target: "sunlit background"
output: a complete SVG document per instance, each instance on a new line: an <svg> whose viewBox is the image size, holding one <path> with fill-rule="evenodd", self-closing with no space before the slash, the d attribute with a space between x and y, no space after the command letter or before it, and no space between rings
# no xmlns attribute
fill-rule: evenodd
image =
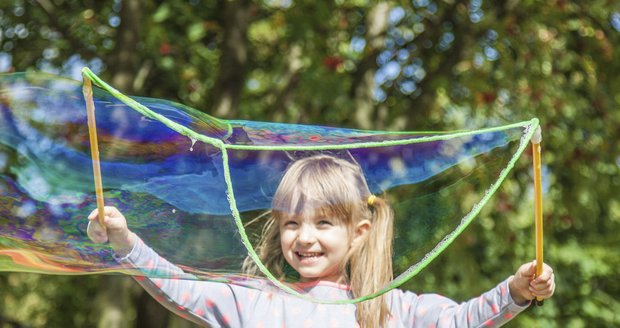
<svg viewBox="0 0 620 328"><path fill-rule="evenodd" d="M539 118L542 126L545 191L544 205L546 261L555 268L558 286L557 294L543 306L531 308L507 325L511 327L609 327L620 326L620 284L618 280L620 229L620 137L620 4L614 1L439 0L389 1L338 0L334 1L180 1L129 0L125 1L0 0L0 72L41 71L81 80L81 67L87 66L126 94L168 99L183 103L217 117L398 131L409 130L454 130L486 127ZM190 327L189 323L166 312L126 276L56 276L4 273L0 274L0 327ZM488 290L534 256L531 157L525 155L492 202L455 243L406 287L417 292L436 292L462 301ZM8 159L0 157L0 167L8 165Z"/></svg>

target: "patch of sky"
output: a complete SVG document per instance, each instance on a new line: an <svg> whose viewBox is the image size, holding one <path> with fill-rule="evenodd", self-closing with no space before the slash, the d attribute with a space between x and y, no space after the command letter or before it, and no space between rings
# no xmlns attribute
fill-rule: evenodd
<svg viewBox="0 0 620 328"><path fill-rule="evenodd" d="M377 87L373 89L373 97L375 101L379 102L383 102L386 100L387 96L384 90L379 87Z"/></svg>
<svg viewBox="0 0 620 328"><path fill-rule="evenodd" d="M490 61L494 61L500 58L500 53L493 47L489 46L485 46L484 49L484 53L486 58Z"/></svg>
<svg viewBox="0 0 620 328"><path fill-rule="evenodd" d="M401 65L394 61L390 61L384 65L379 68L376 73L374 78L377 85L383 85L390 81L392 81L397 78L400 74L401 70Z"/></svg>
<svg viewBox="0 0 620 328"><path fill-rule="evenodd" d="M256 79L252 78L248 80L246 86L247 84L247 88L252 91L257 91L260 87L260 82Z"/></svg>
<svg viewBox="0 0 620 328"><path fill-rule="evenodd" d="M50 61L43 59L41 59L36 62L36 66L38 70L48 73L58 75L56 74L60 74L60 71L57 66L53 65Z"/></svg>
<svg viewBox="0 0 620 328"><path fill-rule="evenodd" d="M61 36L62 35L58 32L51 29L47 26L42 26L39 30L39 35L41 35L44 39L51 40L55 40L60 38Z"/></svg>
<svg viewBox="0 0 620 328"><path fill-rule="evenodd" d="M440 51L443 51L448 50L451 46L455 38L453 33L451 32L445 32L440 38L437 46Z"/></svg>
<svg viewBox="0 0 620 328"><path fill-rule="evenodd" d="M50 60L58 57L59 53L58 49L54 47L50 47L45 49L44 49L42 53L44 59Z"/></svg>
<svg viewBox="0 0 620 328"><path fill-rule="evenodd" d="M399 62L403 62L409 59L410 53L410 52L404 49L400 49L397 53L397 55L396 56Z"/></svg>
<svg viewBox="0 0 620 328"><path fill-rule="evenodd" d="M122 8L122 1L120 0L114 0L112 8L114 12L120 13L120 11Z"/></svg>
<svg viewBox="0 0 620 328"><path fill-rule="evenodd" d="M417 67L417 68L414 72L412 77L413 77L414 80L418 82L422 81L425 77L426 75L426 71L421 67Z"/></svg>
<svg viewBox="0 0 620 328"><path fill-rule="evenodd" d="M382 52L377 56L377 62L378 66L382 66L388 62L392 57L392 52L391 50L387 50Z"/></svg>
<svg viewBox="0 0 620 328"><path fill-rule="evenodd" d="M293 1L291 0L265 0L264 3L268 6L272 8L286 9L291 7L293 3Z"/></svg>
<svg viewBox="0 0 620 328"><path fill-rule="evenodd" d="M620 32L620 13L616 12L613 12L610 17L610 23L611 25L615 30Z"/></svg>
<svg viewBox="0 0 620 328"><path fill-rule="evenodd" d="M39 68L43 71L55 74L63 75L75 80L82 80L82 76L81 69L84 67L88 67L96 74L102 71L103 67L103 63L101 59L97 58L92 59L87 61L81 58L78 54L74 54L67 59L63 64L61 68L56 67L46 60L38 63Z"/></svg>
<svg viewBox="0 0 620 328"><path fill-rule="evenodd" d="M15 15L17 17L21 17L25 12L25 8L22 3L18 5L14 6L13 11L13 15Z"/></svg>
<svg viewBox="0 0 620 328"><path fill-rule="evenodd" d="M13 36L22 39L28 36L29 32L28 31L25 27L24 24L19 24L15 26Z"/></svg>
<svg viewBox="0 0 620 328"><path fill-rule="evenodd" d="M415 67L411 65L406 65L408 66L403 67L403 76L409 78L411 78L414 74L416 69Z"/></svg>
<svg viewBox="0 0 620 328"><path fill-rule="evenodd" d="M499 103L503 104L507 104L510 100L510 92L506 89L500 89L498 93L498 99Z"/></svg>
<svg viewBox="0 0 620 328"><path fill-rule="evenodd" d="M407 41L403 36L403 35L399 29L395 34L394 32L394 39L397 45L402 47L403 46L407 43Z"/></svg>
<svg viewBox="0 0 620 328"><path fill-rule="evenodd" d="M411 94L417 90L417 85L415 82L411 81L404 81L399 84L399 88L402 93L406 95L407 95Z"/></svg>
<svg viewBox="0 0 620 328"><path fill-rule="evenodd" d="M412 3L413 4L415 8L423 8L428 6L430 2L429 0L413 0Z"/></svg>
<svg viewBox="0 0 620 328"><path fill-rule="evenodd" d="M403 31L402 35L406 42L410 42L414 39L415 35L410 29L407 29Z"/></svg>
<svg viewBox="0 0 620 328"><path fill-rule="evenodd" d="M405 16L405 12L403 8L401 7L393 7L389 12L388 16L388 20L389 24L394 25L398 24Z"/></svg>
<svg viewBox="0 0 620 328"><path fill-rule="evenodd" d="M15 26L14 31L16 36L21 39L25 39L29 35L29 31L26 27L25 25L20 23Z"/></svg>
<svg viewBox="0 0 620 328"><path fill-rule="evenodd" d="M384 70L387 79L392 80L396 79L399 75L401 71L401 66L398 62L394 61L390 61L385 65Z"/></svg>
<svg viewBox="0 0 620 328"><path fill-rule="evenodd" d="M12 66L12 56L9 54L4 52L0 52L0 72L6 72L10 70Z"/></svg>
<svg viewBox="0 0 620 328"><path fill-rule="evenodd" d="M112 27L117 27L120 25L121 21L120 17L117 15L111 15L108 20L108 24Z"/></svg>
<svg viewBox="0 0 620 328"><path fill-rule="evenodd" d="M487 40L485 41L492 42L496 41L498 37L498 33L494 30L493 29L489 29L485 34L485 39Z"/></svg>
<svg viewBox="0 0 620 328"><path fill-rule="evenodd" d="M11 52L14 48L14 42L10 41L6 41L2 47L2 50L6 52Z"/></svg>
<svg viewBox="0 0 620 328"><path fill-rule="evenodd" d="M436 3L431 1L427 7L427 11L432 14L436 14L438 8Z"/></svg>
<svg viewBox="0 0 620 328"><path fill-rule="evenodd" d="M471 0L468 7L470 21L474 23L479 23L482 19L484 15L484 13L481 8L482 6L482 0Z"/></svg>
<svg viewBox="0 0 620 328"><path fill-rule="evenodd" d="M11 27L10 27L3 30L3 37L6 38L10 39L14 38L16 34L15 32L15 28Z"/></svg>
<svg viewBox="0 0 620 328"><path fill-rule="evenodd" d="M366 42L364 38L362 37L355 36L351 39L350 46L351 50L354 52L359 53L363 52L364 49L366 45Z"/></svg>
<svg viewBox="0 0 620 328"><path fill-rule="evenodd" d="M483 65L485 60L484 55L478 52L474 55L474 57L473 62L475 67L478 68L479 68Z"/></svg>
<svg viewBox="0 0 620 328"><path fill-rule="evenodd" d="M423 21L424 19L424 17L418 14L414 14L413 17L413 22L418 23Z"/></svg>
<svg viewBox="0 0 620 328"><path fill-rule="evenodd" d="M416 82L418 82L425 78L426 73L423 67L423 62L420 58L415 58L412 62L412 64L408 65L403 68L403 76L407 78L409 78Z"/></svg>

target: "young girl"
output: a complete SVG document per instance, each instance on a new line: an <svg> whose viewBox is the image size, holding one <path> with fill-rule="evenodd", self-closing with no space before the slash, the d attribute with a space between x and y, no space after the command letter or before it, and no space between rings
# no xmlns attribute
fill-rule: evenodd
<svg viewBox="0 0 620 328"><path fill-rule="evenodd" d="M159 256L128 229L125 217L115 208L106 206L104 216L105 231L97 222L97 209L89 216L88 234L95 243L109 241L120 263L142 269L147 277L136 277L137 281L162 304L179 315L198 324L217 327L459 327L500 326L525 309L533 298L548 298L553 294L555 287L553 270L545 264L542 275L535 278L535 261L522 265L515 274L484 294L460 305L440 295L417 295L408 291L394 290L374 299L353 305L318 304L287 294L265 280L248 279L247 283L226 284L194 280L147 278L159 274L173 275L182 279L186 273ZM366 295L379 289L392 280L392 211L385 201L371 194L359 166L335 157L319 155L295 161L286 172L273 198L272 216L265 225L257 253L265 265L276 277L285 278L284 268L287 264L299 274L299 282L291 285L300 292L319 299L347 299ZM250 259L243 266L248 273L254 274L258 271Z"/></svg>

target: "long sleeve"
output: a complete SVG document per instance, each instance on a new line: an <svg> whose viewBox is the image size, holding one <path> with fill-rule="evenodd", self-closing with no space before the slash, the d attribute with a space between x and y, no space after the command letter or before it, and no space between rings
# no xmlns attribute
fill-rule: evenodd
<svg viewBox="0 0 620 328"><path fill-rule="evenodd" d="M201 281L167 261L138 239L132 251L125 257L117 260L131 270L139 270L143 276L134 276L139 284L159 302L175 314L203 326L214 327L244 327L249 325L259 327L356 327L355 305L318 304L283 293L276 287L262 280L251 280L230 284ZM409 291L393 290L387 294L391 315L388 326L393 328L418 327L499 327L524 310L527 306L519 306L511 299L506 280L493 289L470 301L459 304L445 297L434 294L417 295ZM310 284L296 286L303 292L320 299L346 299L352 297L347 286L340 286L327 282L317 282Z"/></svg>
<svg viewBox="0 0 620 328"><path fill-rule="evenodd" d="M132 250L127 256L117 259L120 263L130 268L140 270L145 276L134 276L135 280L152 296L169 310L182 317L193 322L204 326L221 327L241 327L241 317L233 288L236 287L227 284L201 281L161 257L154 251L138 238Z"/></svg>
<svg viewBox="0 0 620 328"><path fill-rule="evenodd" d="M434 294L417 295L409 292L401 292L400 309L395 308L396 311L402 311L401 319L406 327L500 327L525 309L529 304L522 306L516 304L511 298L508 285L508 278L494 288L480 296L459 304L445 297Z"/></svg>

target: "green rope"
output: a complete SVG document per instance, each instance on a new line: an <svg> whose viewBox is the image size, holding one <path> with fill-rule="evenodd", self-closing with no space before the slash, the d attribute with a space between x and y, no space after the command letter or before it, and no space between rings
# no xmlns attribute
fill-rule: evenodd
<svg viewBox="0 0 620 328"><path fill-rule="evenodd" d="M391 140L376 142L361 142L342 145L283 145L279 146L259 145L239 145L225 144L222 140L202 135L155 112L115 89L103 81L89 69L85 67L81 70L84 77L90 79L97 85L133 109L145 116L158 121L175 131L190 138L207 143L219 149L222 153L222 162L227 190L227 197L229 201L231 212L243 243L247 250L250 257L256 264L259 269L272 283L288 293L313 302L327 304L350 304L362 302L382 295L393 289L398 287L417 274L450 245L465 229L479 213L506 178L525 149L540 123L536 118L526 121L498 127L468 131L459 131L430 136L414 137L416 133L412 133L412 138L400 140ZM482 133L502 131L518 127L527 128L526 133L522 136L520 145L506 167L502 170L498 179L487 191L484 196L461 221L455 230L447 236L419 262L413 265L381 289L371 294L347 300L328 300L318 299L302 294L280 281L269 272L256 253L247 235L237 207L228 162L228 149L233 150L328 150L393 146L452 139ZM228 123L229 133L232 127ZM402 132L393 134L408 134Z"/></svg>

